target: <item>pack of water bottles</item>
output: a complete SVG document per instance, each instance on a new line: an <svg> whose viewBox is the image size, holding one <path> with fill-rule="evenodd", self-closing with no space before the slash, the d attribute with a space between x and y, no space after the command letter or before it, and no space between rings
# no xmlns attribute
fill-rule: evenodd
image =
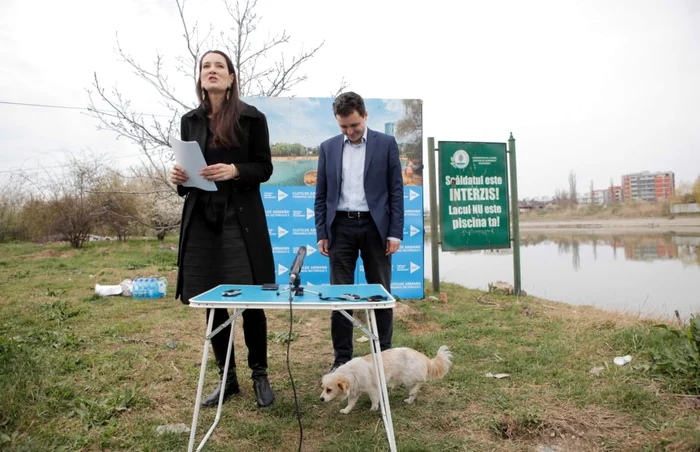
<svg viewBox="0 0 700 452"><path fill-rule="evenodd" d="M167 281L165 277L155 278L157 277L149 277L147 278L136 278L132 281L131 288L131 296L135 299L154 299L164 297L167 289Z"/></svg>

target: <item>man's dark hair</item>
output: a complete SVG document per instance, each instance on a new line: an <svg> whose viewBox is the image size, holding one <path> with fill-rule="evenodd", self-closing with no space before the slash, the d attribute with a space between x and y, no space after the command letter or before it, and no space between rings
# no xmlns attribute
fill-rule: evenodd
<svg viewBox="0 0 700 452"><path fill-rule="evenodd" d="M335 116L348 117L355 111L361 116L364 117L366 111L363 99L359 94L352 92L346 92L337 96L333 103L333 111Z"/></svg>

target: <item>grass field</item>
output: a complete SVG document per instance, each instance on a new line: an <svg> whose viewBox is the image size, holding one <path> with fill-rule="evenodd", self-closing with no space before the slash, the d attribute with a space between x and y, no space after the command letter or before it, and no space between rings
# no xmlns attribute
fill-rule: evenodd
<svg viewBox="0 0 700 452"><path fill-rule="evenodd" d="M176 271L175 238L160 243L154 240L133 240L126 243L94 242L77 251L62 244L0 244L0 449L18 451L161 451L186 450L188 434L155 434L159 425L191 422L205 326L204 313L172 300ZM649 321L583 307L573 307L533 298L515 299L443 284L449 302L403 299L395 314L394 346L410 346L432 357L443 343L452 348L455 364L444 380L424 385L414 405L405 405L406 390L397 387L390 394L398 451L621 451L700 450L700 412L694 398L670 393L673 382L652 376L644 350L657 336ZM294 339L291 345L291 364L302 418L304 451L344 452L389 450L379 413L368 411L370 402L365 396L350 415L339 414L340 402L320 402L320 377L332 362L328 312L300 311L293 314ZM285 362L289 314L281 311L269 311L270 378L278 399L268 410L256 409L240 327L236 330L237 360L242 392L224 405L222 420L205 451L297 451L299 436L293 394ZM115 284L127 277L161 275L169 278L168 298L158 300L135 300L123 297L100 298L94 295L95 274L103 284ZM632 354L632 364L620 368L611 363L614 356ZM198 438L216 410L203 410ZM205 392L213 387L216 374L212 360ZM369 353L367 343L356 343L356 355ZM486 372L511 374L500 380L485 377ZM593 366L605 367L599 376L589 373Z"/></svg>

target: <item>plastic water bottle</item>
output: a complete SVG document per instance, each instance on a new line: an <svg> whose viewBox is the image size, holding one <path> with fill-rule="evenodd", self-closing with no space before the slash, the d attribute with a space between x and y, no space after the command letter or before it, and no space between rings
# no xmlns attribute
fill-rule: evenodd
<svg viewBox="0 0 700 452"><path fill-rule="evenodd" d="M138 281L138 289L139 287L138 293L139 297L137 298L142 299L146 298L145 278L139 278Z"/></svg>
<svg viewBox="0 0 700 452"><path fill-rule="evenodd" d="M159 290L159 285L158 278L154 277L152 279L153 298L155 299L160 297Z"/></svg>
<svg viewBox="0 0 700 452"><path fill-rule="evenodd" d="M162 277L158 279L158 298L163 297L166 295L167 287L167 279L164 277Z"/></svg>
<svg viewBox="0 0 700 452"><path fill-rule="evenodd" d="M167 279L164 277L159 278L153 277L147 278L136 278L133 280L131 292L134 299L154 299L164 297L167 289Z"/></svg>
<svg viewBox="0 0 700 452"><path fill-rule="evenodd" d="M142 298L142 285L141 278L136 278L133 280L132 289L132 298L137 299Z"/></svg>
<svg viewBox="0 0 700 452"><path fill-rule="evenodd" d="M148 278L141 278L141 298L144 299L150 298L148 296Z"/></svg>
<svg viewBox="0 0 700 452"><path fill-rule="evenodd" d="M156 278L150 277L152 278L147 278L146 287L147 287L146 291L147 293L146 298L153 299L157 298L157 291L158 289L157 282Z"/></svg>

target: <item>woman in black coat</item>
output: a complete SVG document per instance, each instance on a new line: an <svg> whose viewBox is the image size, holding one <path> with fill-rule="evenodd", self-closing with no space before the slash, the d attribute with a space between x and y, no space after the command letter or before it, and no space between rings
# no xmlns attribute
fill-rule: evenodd
<svg viewBox="0 0 700 452"><path fill-rule="evenodd" d="M189 177L178 164L171 170L170 181L177 185L178 193L185 198L181 225L176 296L188 305L189 299L220 284L249 284L258 285L275 282L273 254L262 200L259 189L260 184L270 179L273 170L266 117L254 107L240 101L234 67L229 57L220 51L211 51L204 54L200 62L200 75L196 85L200 106L184 115L181 122L181 137L183 141L197 141L203 151L207 166L199 172L205 179L216 182L217 192L210 192L183 186ZM267 375L267 331L266 318L263 310L248 309L243 312L243 329L257 402L261 408L273 404L274 396ZM230 325L212 338L212 347L222 378L230 332ZM233 350L224 392L224 400L239 392L236 374ZM207 317L214 315L214 329L230 318L226 309L207 309ZM220 383L215 391L203 400L202 406L217 406L221 388Z"/></svg>

